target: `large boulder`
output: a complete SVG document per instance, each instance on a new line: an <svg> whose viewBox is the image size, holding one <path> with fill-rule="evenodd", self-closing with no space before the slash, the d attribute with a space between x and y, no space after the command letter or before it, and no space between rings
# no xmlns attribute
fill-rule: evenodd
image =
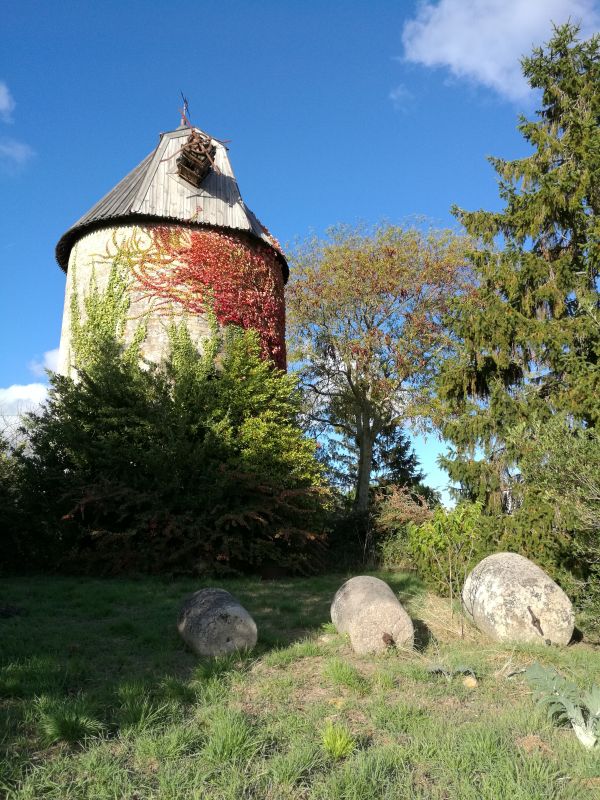
<svg viewBox="0 0 600 800"><path fill-rule="evenodd" d="M403 647L412 647L414 640L414 628L411 620L392 590L385 582L371 576L357 576L345 582L336 593L331 606L331 619L339 633L348 633L354 651L360 654L384 652L389 646Z"/></svg>
<svg viewBox="0 0 600 800"><path fill-rule="evenodd" d="M467 577L462 594L463 607L467 615L478 628L494 640L525 643L538 642L566 645L571 639L574 628L574 614L571 602L565 593L541 568L521 555L507 552L492 555L483 559Z"/></svg>
<svg viewBox="0 0 600 800"><path fill-rule="evenodd" d="M217 588L208 588L197 591L185 600L179 614L177 624L179 633L190 648L200 656L218 656L239 650L250 649L257 643L257 627L252 617L233 595L225 590Z"/></svg>

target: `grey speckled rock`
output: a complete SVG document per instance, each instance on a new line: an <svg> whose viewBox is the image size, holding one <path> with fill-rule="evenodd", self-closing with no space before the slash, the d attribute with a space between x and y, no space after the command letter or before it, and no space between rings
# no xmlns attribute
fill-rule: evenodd
<svg viewBox="0 0 600 800"><path fill-rule="evenodd" d="M467 577L462 594L463 606L467 615L481 631L498 641L527 642L542 642L565 645L571 640L574 627L574 615L572 605L566 594L541 568L521 555L506 552L492 555L482 560Z"/></svg>
<svg viewBox="0 0 600 800"><path fill-rule="evenodd" d="M218 656L238 650L253 648L257 640L257 627L252 617L233 595L225 590L217 588L206 588L198 591L186 599L180 611L177 624L179 633L190 648L200 656Z"/></svg>
<svg viewBox="0 0 600 800"><path fill-rule="evenodd" d="M348 633L353 649L360 654L383 652L391 645L399 647L412 647L414 639L414 629L410 618L391 589L385 582L371 576L357 576L345 582L337 592L331 606L331 619L339 633Z"/></svg>

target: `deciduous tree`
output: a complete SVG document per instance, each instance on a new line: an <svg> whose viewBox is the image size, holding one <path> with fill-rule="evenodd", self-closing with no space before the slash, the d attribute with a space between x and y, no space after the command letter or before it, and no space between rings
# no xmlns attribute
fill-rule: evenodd
<svg viewBox="0 0 600 800"><path fill-rule="evenodd" d="M299 247L293 259L292 281L287 293L292 357L298 362L308 401L308 416L324 435L348 441L356 449L355 480L355 509L364 513L367 508L376 447L400 425L427 413L433 377L450 344L443 320L451 297L463 289L469 276L464 266L464 242L449 231L434 232L383 224L371 230L341 226L330 230L325 238L312 238Z"/></svg>

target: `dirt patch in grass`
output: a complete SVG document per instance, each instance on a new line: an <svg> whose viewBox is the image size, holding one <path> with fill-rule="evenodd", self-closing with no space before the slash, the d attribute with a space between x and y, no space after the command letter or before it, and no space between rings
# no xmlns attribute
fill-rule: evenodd
<svg viewBox="0 0 600 800"><path fill-rule="evenodd" d="M533 734L529 734L515 740L515 744L526 753L529 754L541 753L546 755L553 756L554 754L552 748L537 735Z"/></svg>
<svg viewBox="0 0 600 800"><path fill-rule="evenodd" d="M331 694L331 690L324 685L323 668L327 659L323 656L315 656L299 659L283 668L277 667L269 667L257 661L251 672L253 679L245 686L244 697L241 706L246 712L255 714L261 711L276 712L280 705L280 701L269 697L268 690L269 685L283 675L292 682L289 693L286 699L286 705L288 709L302 710L309 706L325 701Z"/></svg>

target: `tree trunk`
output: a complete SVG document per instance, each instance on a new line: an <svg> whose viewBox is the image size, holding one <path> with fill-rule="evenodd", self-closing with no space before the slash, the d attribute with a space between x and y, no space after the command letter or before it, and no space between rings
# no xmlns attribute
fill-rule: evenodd
<svg viewBox="0 0 600 800"><path fill-rule="evenodd" d="M368 512L370 480L372 470L374 435L368 420L365 424L361 425L358 435L359 443L359 461L357 474L356 489L354 505L355 510L364 513Z"/></svg>

